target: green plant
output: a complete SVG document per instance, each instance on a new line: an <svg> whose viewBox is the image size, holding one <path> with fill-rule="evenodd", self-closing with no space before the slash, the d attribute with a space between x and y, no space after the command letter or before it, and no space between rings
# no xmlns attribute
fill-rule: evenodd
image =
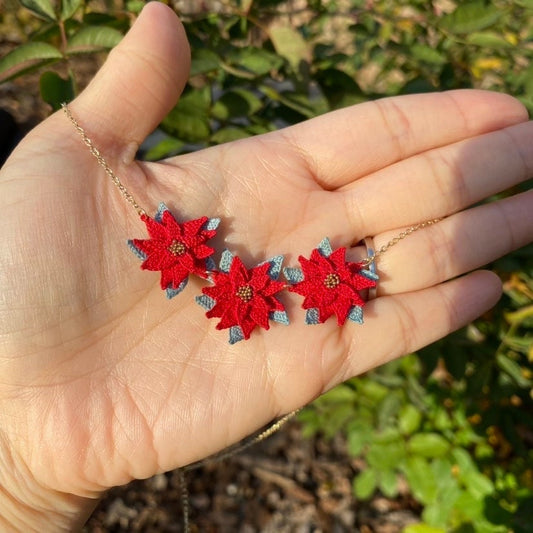
<svg viewBox="0 0 533 533"><path fill-rule="evenodd" d="M452 335L415 355L411 355L339 386L320 398L300 415L305 434L320 432L329 437L341 431L346 435L349 453L364 460L366 465L354 478L354 493L361 501L370 498L378 491L390 498L398 497L401 478L405 480L413 497L422 505L422 524L407 528L408 533L429 533L433 531L526 532L532 523L531 506L533 499L533 456L530 433L533 422L530 406L533 395L533 255L531 248L524 252L528 272L511 275L505 286L506 297L490 316L480 319L465 330Z"/></svg>

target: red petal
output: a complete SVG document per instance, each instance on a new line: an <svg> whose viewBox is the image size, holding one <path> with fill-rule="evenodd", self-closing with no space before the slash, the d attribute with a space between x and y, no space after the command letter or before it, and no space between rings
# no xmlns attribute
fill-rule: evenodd
<svg viewBox="0 0 533 533"><path fill-rule="evenodd" d="M221 317L221 319L217 325L216 328L220 330L222 329L226 329L230 327L238 325L238 319L235 312L235 309L231 307L230 308L222 306L215 306L212 310L207 313L207 318L217 317Z"/></svg>
<svg viewBox="0 0 533 533"><path fill-rule="evenodd" d="M163 241L150 239L142 240L138 239L134 239L132 242L138 249L145 253L147 257L154 255L167 254L168 252L167 247L167 243Z"/></svg>
<svg viewBox="0 0 533 533"><path fill-rule="evenodd" d="M177 265L173 268L161 270L161 278L160 285L163 290L169 287L176 289L188 276L188 272L180 267L181 266Z"/></svg>
<svg viewBox="0 0 533 533"><path fill-rule="evenodd" d="M319 316L319 323L324 323L328 318L334 314L334 311L329 307L317 307Z"/></svg>
<svg viewBox="0 0 533 533"><path fill-rule="evenodd" d="M375 280L372 280L361 275L357 274L354 275L353 283L354 287L358 290L362 290L364 289L376 287L377 284Z"/></svg>
<svg viewBox="0 0 533 533"><path fill-rule="evenodd" d="M255 296L250 311L250 318L257 323L257 324L265 329L268 329L269 325L268 323L270 310L267 302L263 298L259 296Z"/></svg>
<svg viewBox="0 0 533 533"><path fill-rule="evenodd" d="M214 249L206 245L202 244L195 246L193 250L194 254L197 258L202 259L206 258L210 256L214 253Z"/></svg>
<svg viewBox="0 0 533 533"><path fill-rule="evenodd" d="M182 233L185 237L194 235L198 235L203 225L208 221L208 217L205 216L198 219L187 221L182 224Z"/></svg>
<svg viewBox="0 0 533 533"><path fill-rule="evenodd" d="M194 272L197 268L194 258L191 254L189 250L187 252L179 256L177 256L177 259L180 265L185 269L190 272Z"/></svg>
<svg viewBox="0 0 533 533"><path fill-rule="evenodd" d="M244 265L239 257L235 256L232 261L230 269L229 275L235 287L245 284L249 282L250 276L249 272Z"/></svg>
<svg viewBox="0 0 533 533"><path fill-rule="evenodd" d="M282 282L271 280L269 277L269 280L266 286L261 293L262 295L267 296L271 296L285 289L285 284Z"/></svg>
<svg viewBox="0 0 533 533"><path fill-rule="evenodd" d="M158 253L153 253L141 264L141 268L147 270L158 271L167 269L173 267L177 262L176 257L165 250L163 250Z"/></svg>
<svg viewBox="0 0 533 533"><path fill-rule="evenodd" d="M151 239L158 240L166 242L170 242L171 238L166 228L162 224L145 215L140 218L144 221L147 228L148 233Z"/></svg>
<svg viewBox="0 0 533 533"><path fill-rule="evenodd" d="M346 248L342 247L337 249L327 258L338 268L346 268L346 264L347 264L345 257Z"/></svg>
<svg viewBox="0 0 533 533"><path fill-rule="evenodd" d="M208 287L204 287L202 290L203 293L212 298L216 301L219 302L225 301L231 298L232 292L232 287L228 275L216 275L215 285Z"/></svg>
<svg viewBox="0 0 533 533"><path fill-rule="evenodd" d="M347 284L341 283L336 289L337 296L349 300L358 296L357 292L352 286Z"/></svg>
<svg viewBox="0 0 533 533"><path fill-rule="evenodd" d="M319 277L322 273L318 265L312 261L309 260L302 256L299 256L298 260L300 262L305 279L311 279L317 277Z"/></svg>
<svg viewBox="0 0 533 533"><path fill-rule="evenodd" d="M278 299L270 296L268 300L270 311L285 311L285 307L284 306Z"/></svg>
<svg viewBox="0 0 533 533"><path fill-rule="evenodd" d="M315 293L316 282L307 280L305 280L293 285L288 288L289 292L294 292L303 296L306 296Z"/></svg>
<svg viewBox="0 0 533 533"><path fill-rule="evenodd" d="M249 318L246 318L239 324L242 330L244 337L245 340L249 339L251 333L256 326L255 322ZM267 327L264 329L268 329L268 324L267 322Z"/></svg>
<svg viewBox="0 0 533 533"><path fill-rule="evenodd" d="M353 305L350 301L342 298L339 298L331 308L337 316L337 322L339 326L343 325L346 320L350 310Z"/></svg>
<svg viewBox="0 0 533 533"><path fill-rule="evenodd" d="M163 212L161 219L161 225L164 226L168 234L175 238L181 238L183 234L182 227L173 216L170 211L167 210Z"/></svg>

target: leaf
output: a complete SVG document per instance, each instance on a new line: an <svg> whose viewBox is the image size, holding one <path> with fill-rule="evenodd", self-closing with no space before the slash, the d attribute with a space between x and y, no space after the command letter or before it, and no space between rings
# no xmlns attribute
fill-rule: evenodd
<svg viewBox="0 0 533 533"><path fill-rule="evenodd" d="M384 495L388 498L395 498L398 494L398 481L396 472L393 470L386 470L379 473L379 488Z"/></svg>
<svg viewBox="0 0 533 533"><path fill-rule="evenodd" d="M422 418L422 414L417 408L410 404L406 404L401 410L398 417L398 426L401 433L405 435L409 435L415 432L420 426Z"/></svg>
<svg viewBox="0 0 533 533"><path fill-rule="evenodd" d="M126 8L128 12L133 13L137 15L141 12L144 7L146 3L144 0L130 0L126 2Z"/></svg>
<svg viewBox="0 0 533 533"><path fill-rule="evenodd" d="M403 529L403 533L446 533L446 529L436 528L423 523L418 523L416 524L411 524L407 526L407 527Z"/></svg>
<svg viewBox="0 0 533 533"><path fill-rule="evenodd" d="M191 56L191 63L190 76L193 76L213 71L220 67L220 58L216 53L208 49L202 48L200 49L194 49Z"/></svg>
<svg viewBox="0 0 533 533"><path fill-rule="evenodd" d="M61 20L65 21L66 20L72 17L77 10L81 5L83 0L61 0Z"/></svg>
<svg viewBox="0 0 533 533"><path fill-rule="evenodd" d="M354 479L353 486L354 493L356 497L360 500L365 500L371 497L375 491L377 484L377 479L375 471L368 469L363 471Z"/></svg>
<svg viewBox="0 0 533 533"><path fill-rule="evenodd" d="M308 95L304 94L289 92L285 92L279 94L279 100L283 105L307 118L312 118L322 113L327 111L327 103L319 99L311 101Z"/></svg>
<svg viewBox="0 0 533 533"><path fill-rule="evenodd" d="M361 381L359 388L361 394L373 402L379 402L385 398L390 392L388 388L374 381L366 379Z"/></svg>
<svg viewBox="0 0 533 533"><path fill-rule="evenodd" d="M415 456L408 459L403 469L413 495L418 501L426 505L436 501L436 497L438 492L437 484L426 459L419 456Z"/></svg>
<svg viewBox="0 0 533 533"><path fill-rule="evenodd" d="M511 359L507 356L502 354L499 354L496 359L498 367L509 375L515 382L519 387L524 388L530 388L532 384L532 380L525 377L522 371L522 367L515 361Z"/></svg>
<svg viewBox="0 0 533 533"><path fill-rule="evenodd" d="M181 141L172 137L168 137L163 139L153 146L148 149L145 153L143 159L149 161L157 161L164 158L169 157L178 153L185 144Z"/></svg>
<svg viewBox="0 0 533 533"><path fill-rule="evenodd" d="M246 47L237 50L230 58L230 63L235 65L244 70L244 77L246 77L246 73L250 73L255 77L267 74L272 70L278 69L283 63L283 59L277 55L264 49L253 47ZM234 75L239 75L238 71L234 71Z"/></svg>
<svg viewBox="0 0 533 533"><path fill-rule="evenodd" d="M296 30L289 26L272 26L269 31L269 37L277 53L286 59L294 70L298 72L301 62L309 62L310 58L310 51L308 43L304 40L301 34Z"/></svg>
<svg viewBox="0 0 533 533"><path fill-rule="evenodd" d="M41 42L30 42L20 46L8 54L0 60L0 83L21 75L33 69L38 68L55 61L62 59L63 56L59 50L51 45Z"/></svg>
<svg viewBox="0 0 533 533"><path fill-rule="evenodd" d="M57 20L57 16L55 12L54 8L50 0L20 0L22 5L31 11L36 15L46 20L53 21Z"/></svg>
<svg viewBox="0 0 533 533"><path fill-rule="evenodd" d="M211 112L213 117L219 120L226 120L238 117L249 117L258 111L263 107L263 103L255 94L248 90L236 88L235 90L229 91L223 94L213 106Z"/></svg>
<svg viewBox="0 0 533 533"><path fill-rule="evenodd" d="M70 39L67 48L67 53L71 54L82 53L90 53L110 49L117 45L121 40L123 36L121 32L113 28L102 26L89 26L83 28Z"/></svg>
<svg viewBox="0 0 533 533"><path fill-rule="evenodd" d="M450 443L443 437L437 433L420 433L412 436L408 443L408 449L410 453L424 457L432 458L444 456L450 449Z"/></svg>
<svg viewBox="0 0 533 533"><path fill-rule="evenodd" d="M347 441L348 447L348 451L352 456L356 457L361 455L366 444L371 440L372 434L372 428L359 423L357 424L349 430Z"/></svg>
<svg viewBox="0 0 533 533"><path fill-rule="evenodd" d="M209 87L190 91L182 96L178 103L161 123L161 129L176 138L184 142L194 142L205 141L210 137L211 133L208 116L211 100Z"/></svg>
<svg viewBox="0 0 533 533"><path fill-rule="evenodd" d="M503 37L501 35L494 32L475 32L467 36L466 43L486 48L513 48L513 45Z"/></svg>
<svg viewBox="0 0 533 533"><path fill-rule="evenodd" d="M467 451L462 448L454 448L451 453L459 469L459 476L470 475L470 473L477 471L477 468L471 456Z"/></svg>
<svg viewBox="0 0 533 533"><path fill-rule="evenodd" d="M74 80L71 75L66 80L54 72L48 71L43 73L40 79L40 93L43 100L50 105L51 105L54 111L58 110L63 102L69 102L75 97L75 91Z"/></svg>
<svg viewBox="0 0 533 533"><path fill-rule="evenodd" d="M410 48L411 55L416 59L423 62L435 65L442 65L446 63L448 59L444 55L434 48L426 45L420 44L413 44Z"/></svg>
<svg viewBox="0 0 533 533"><path fill-rule="evenodd" d="M316 72L315 79L320 85L332 109L336 109L344 107L364 101L366 97L361 89L357 84L353 78L343 71L335 68L327 68Z"/></svg>
<svg viewBox="0 0 533 533"><path fill-rule="evenodd" d="M366 458L369 464L376 469L382 471L391 470L398 467L404 461L406 456L405 445L402 439L397 441L385 444L381 444L374 442L369 445L369 450L366 455Z"/></svg>
<svg viewBox="0 0 533 533"><path fill-rule="evenodd" d="M492 3L488 4L481 0L477 0L459 5L453 12L443 17L440 22L440 26L446 30L456 34L464 34L482 30L493 25L504 14L503 10Z"/></svg>
<svg viewBox="0 0 533 533"><path fill-rule="evenodd" d="M490 479L485 476L479 472L471 472L468 476L464 476L462 479L469 493L477 499L482 499L490 494L494 491L494 486Z"/></svg>
<svg viewBox="0 0 533 533"><path fill-rule="evenodd" d="M211 136L211 141L216 144L221 144L249 137L251 135L243 128L231 127L227 127L219 130Z"/></svg>
<svg viewBox="0 0 533 533"><path fill-rule="evenodd" d="M350 402L354 402L357 398L357 392L353 388L348 386L349 385L341 384L335 387L327 392L319 398L319 403L326 402L339 403Z"/></svg>

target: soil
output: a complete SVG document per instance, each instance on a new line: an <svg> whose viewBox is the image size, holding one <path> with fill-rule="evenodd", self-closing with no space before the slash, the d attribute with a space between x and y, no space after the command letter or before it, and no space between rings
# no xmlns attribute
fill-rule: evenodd
<svg viewBox="0 0 533 533"><path fill-rule="evenodd" d="M400 533L406 525L420 521L417 515L419 510L405 488L402 495L393 500L378 496L367 502L356 502L352 494L352 480L365 465L347 454L345 441L340 435L328 442L319 436L309 439L303 438L298 422L292 422L270 438L223 462L206 466L188 473L190 531L212 533L346 533L350 532L373 533ZM131 532L162 533L183 531L183 510L179 473L173 471L142 481L135 481L126 486L111 490L97 508L84 528L84 533Z"/></svg>

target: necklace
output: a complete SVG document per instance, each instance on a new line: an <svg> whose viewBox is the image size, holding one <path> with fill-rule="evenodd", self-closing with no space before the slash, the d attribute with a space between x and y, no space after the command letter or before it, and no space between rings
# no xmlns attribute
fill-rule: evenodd
<svg viewBox="0 0 533 533"><path fill-rule="evenodd" d="M204 287L195 301L205 309L207 317L220 319L215 329L228 329L230 344L249 339L254 329L259 327L268 330L271 322L289 325L289 317L279 297L286 290L304 297L302 308L306 310L305 320L307 324L320 324L334 316L341 327L347 320L363 324L363 308L367 300L375 295L379 277L376 271L376 260L388 250L413 233L441 220L434 219L419 223L406 229L374 252L371 239L366 239L367 256L359 262L347 261L345 246L334 250L326 236L308 256L299 255L299 267L283 267L283 256L276 256L252 268L247 268L239 257L226 250L221 253L218 268L213 258L215 251L208 243L216 234L221 219L205 217L179 222L164 204L160 204L153 219L138 203L109 165L70 111L67 105L63 104L63 110L92 154L124 198L135 210L146 226L149 238L128 240L128 244L133 253L142 260L141 269L160 272L160 287L172 299L185 288L190 276L196 276L209 282L211 286ZM279 280L282 273L286 281Z"/></svg>
<svg viewBox="0 0 533 533"><path fill-rule="evenodd" d="M66 104L61 104L65 113L94 157L123 197L132 207L146 226L149 239L129 239L128 244L133 253L142 260L141 269L160 272L160 286L171 299L184 289L190 276L194 275L211 283L195 300L205 309L207 318L220 318L217 329L229 329L230 344L249 338L256 326L268 330L271 321L289 325L289 318L282 303L277 296L285 290L305 297L302 306L306 311L305 323L318 325L335 316L340 327L348 320L363 324L363 308L366 302L375 296L379 277L376 271L376 260L391 248L416 231L437 223L441 219L434 219L419 223L404 230L375 251L372 238L364 239L368 255L359 262L346 261L344 246L333 250L327 237L323 239L308 257L299 256L300 267L282 267L283 256L277 256L248 270L239 257L226 250L221 253L218 268L212 257L215 251L206 243L215 236L220 219L205 217L180 223L162 202L152 219L140 205L112 169L75 118ZM273 434L298 413L297 409L275 421L263 431L245 441L220 453L179 469L184 532L189 533L189 495L185 476L188 471L229 458ZM278 280L282 272L286 282Z"/></svg>

